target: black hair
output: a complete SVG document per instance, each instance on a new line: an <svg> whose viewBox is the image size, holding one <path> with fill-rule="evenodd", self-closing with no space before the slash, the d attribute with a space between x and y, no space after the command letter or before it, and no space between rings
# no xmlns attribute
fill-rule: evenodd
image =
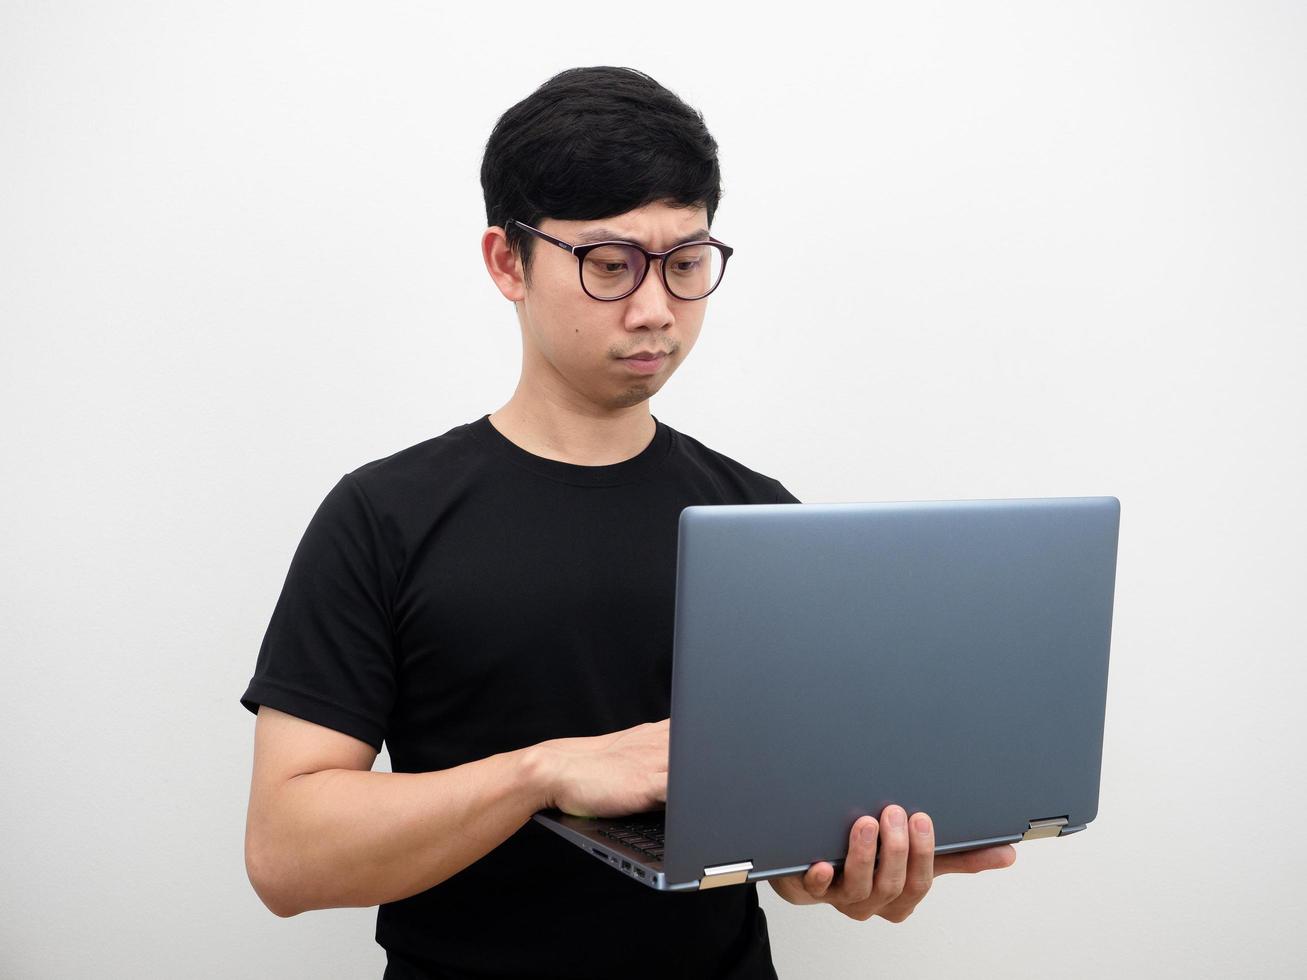
<svg viewBox="0 0 1307 980"><path fill-rule="evenodd" d="M480 172L489 226L504 226L513 218L534 226L544 217L566 220L591 220L618 215L659 200L682 207L705 206L710 227L721 193L717 146L700 113L652 78L636 69L603 66L570 69L555 75L499 118L486 144ZM524 273L528 275L534 237L511 225L505 229L508 245L522 256Z"/></svg>

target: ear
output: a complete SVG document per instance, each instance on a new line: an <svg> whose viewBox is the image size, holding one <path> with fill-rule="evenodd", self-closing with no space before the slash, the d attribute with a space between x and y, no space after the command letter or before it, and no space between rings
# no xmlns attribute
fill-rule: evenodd
<svg viewBox="0 0 1307 980"><path fill-rule="evenodd" d="M504 229L499 226L493 226L484 231L481 244L484 262L492 279L504 297L515 303L523 300L525 295L525 287L520 258L509 247Z"/></svg>

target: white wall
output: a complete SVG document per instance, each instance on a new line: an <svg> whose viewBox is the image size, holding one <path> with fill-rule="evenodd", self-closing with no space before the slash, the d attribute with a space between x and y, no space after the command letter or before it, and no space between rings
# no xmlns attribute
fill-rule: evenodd
<svg viewBox="0 0 1307 980"><path fill-rule="evenodd" d="M639 66L701 109L720 144L727 192L713 230L739 250L692 358L653 402L655 415L817 501L1113 493L1122 499L1123 521L1100 819L1082 836L1023 846L1013 871L944 880L903 926L784 906L764 887L781 976L1292 976L1305 970L1303 854L1293 841L1304 802L1304 336L1307 319L1307 6L1293 3L945 3L723 10L726 5L128 4L5 3L0 9L0 543L1 973L6 976L380 976L371 908L274 918L247 885L241 856L254 720L238 704L294 547L316 505L341 473L499 407L517 380L517 327L480 263L479 153L498 115L558 69L599 63Z"/></svg>

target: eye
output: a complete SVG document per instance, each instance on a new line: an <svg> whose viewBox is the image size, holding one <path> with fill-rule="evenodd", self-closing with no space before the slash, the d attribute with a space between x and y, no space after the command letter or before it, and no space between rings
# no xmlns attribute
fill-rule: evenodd
<svg viewBox="0 0 1307 980"><path fill-rule="evenodd" d="M633 265L633 258L629 249L621 246L603 246L592 251L584 258L585 275L597 278L617 278L629 275Z"/></svg>
<svg viewBox="0 0 1307 980"><path fill-rule="evenodd" d="M679 277L689 277L699 273L708 256L706 246L696 245L676 252L671 258L668 268L668 272Z"/></svg>

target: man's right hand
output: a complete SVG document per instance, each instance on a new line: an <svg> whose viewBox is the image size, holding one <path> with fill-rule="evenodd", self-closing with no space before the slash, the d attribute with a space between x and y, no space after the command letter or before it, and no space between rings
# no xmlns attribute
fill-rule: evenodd
<svg viewBox="0 0 1307 980"><path fill-rule="evenodd" d="M669 718L600 736L556 739L540 743L531 749L546 776L548 805L569 814L587 817L615 817L657 809L665 804L667 788Z"/></svg>

